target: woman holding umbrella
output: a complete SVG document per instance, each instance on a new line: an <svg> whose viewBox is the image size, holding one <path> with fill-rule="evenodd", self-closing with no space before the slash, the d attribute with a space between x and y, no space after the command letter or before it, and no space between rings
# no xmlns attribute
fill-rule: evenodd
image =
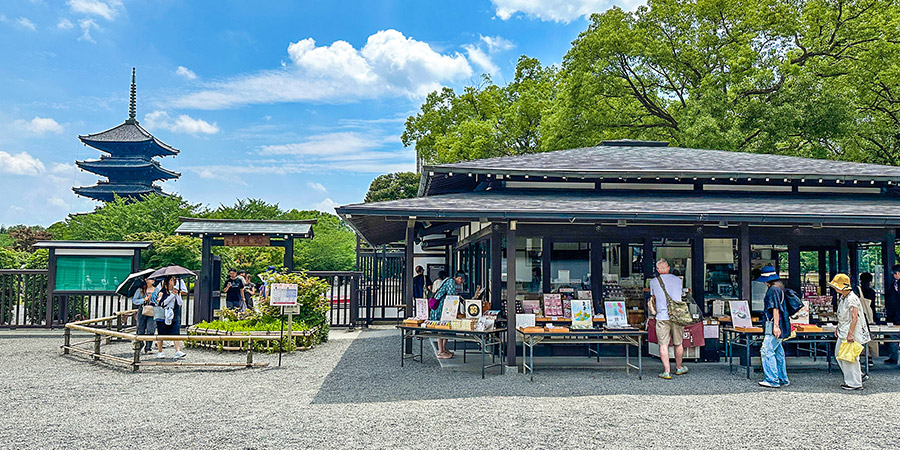
<svg viewBox="0 0 900 450"><path fill-rule="evenodd" d="M168 266L154 272L150 277L155 278L163 277L162 285L158 298L158 305L164 310L159 314L155 315L157 326L157 332L159 336L172 336L180 334L180 327L181 307L183 303L182 296L187 294L187 288L181 276L194 276L194 272L179 266ZM181 341L174 341L175 358L182 358L187 355L181 351ZM157 358L165 358L162 340L158 340L158 349Z"/></svg>
<svg viewBox="0 0 900 450"><path fill-rule="evenodd" d="M140 287L136 289L132 298L132 305L138 309L137 316L137 335L153 335L156 330L156 323L152 312L148 315L144 313L144 307L149 306L151 307L155 305L156 299L152 297L155 292L153 278L139 279ZM152 341L147 341L145 347L145 352L150 353L152 349Z"/></svg>

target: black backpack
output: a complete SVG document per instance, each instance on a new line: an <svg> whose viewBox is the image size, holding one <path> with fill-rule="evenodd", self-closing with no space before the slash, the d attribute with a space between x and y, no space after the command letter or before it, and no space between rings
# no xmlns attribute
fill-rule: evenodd
<svg viewBox="0 0 900 450"><path fill-rule="evenodd" d="M790 317L796 315L804 306L802 300L798 294L794 290L790 289L784 289L785 295L784 297L785 301L785 308L788 316Z"/></svg>

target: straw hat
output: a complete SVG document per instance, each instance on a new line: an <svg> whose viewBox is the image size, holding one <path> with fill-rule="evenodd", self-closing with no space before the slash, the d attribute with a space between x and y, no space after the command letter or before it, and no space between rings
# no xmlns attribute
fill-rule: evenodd
<svg viewBox="0 0 900 450"><path fill-rule="evenodd" d="M851 284L849 276L842 273L836 274L831 282L829 282L829 286L839 291L849 290L851 288Z"/></svg>

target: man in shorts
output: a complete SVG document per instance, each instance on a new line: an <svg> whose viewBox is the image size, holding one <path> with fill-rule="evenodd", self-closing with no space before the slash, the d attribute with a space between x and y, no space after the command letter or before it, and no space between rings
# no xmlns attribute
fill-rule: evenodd
<svg viewBox="0 0 900 450"><path fill-rule="evenodd" d="M651 294L648 306L651 314L655 315L656 321L655 329L659 347L660 357L665 370L658 377L665 379L671 379L669 352L669 344L674 346L676 368L675 375L682 375L688 373L688 368L682 365L683 353L683 326L672 323L669 319L666 292L673 301L678 302L682 301L683 284L680 278L669 273L670 267L666 259L657 260L656 266L659 276L652 279L649 284Z"/></svg>

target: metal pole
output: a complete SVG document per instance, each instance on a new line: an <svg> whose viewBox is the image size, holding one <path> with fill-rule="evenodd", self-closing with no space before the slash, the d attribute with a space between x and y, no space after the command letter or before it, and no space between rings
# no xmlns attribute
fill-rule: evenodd
<svg viewBox="0 0 900 450"><path fill-rule="evenodd" d="M278 366L281 367L282 356L284 344L284 338L283 340L284 332L284 309L282 306L281 310L282 314L281 315L281 323L279 353L279 359Z"/></svg>

